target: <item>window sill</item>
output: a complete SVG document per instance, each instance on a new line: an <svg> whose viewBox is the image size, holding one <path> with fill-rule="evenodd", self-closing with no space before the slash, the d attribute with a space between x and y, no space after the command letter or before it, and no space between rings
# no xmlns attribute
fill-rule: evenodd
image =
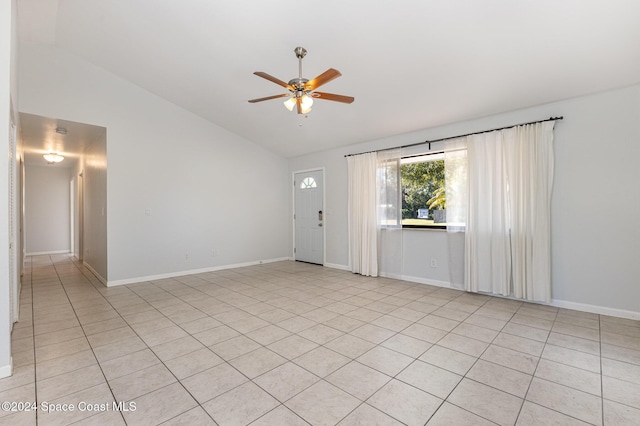
<svg viewBox="0 0 640 426"><path fill-rule="evenodd" d="M429 230L442 231L446 231L446 226L436 226L438 225L430 226L410 225L403 225L402 227L403 231L404 229L417 230Z"/></svg>

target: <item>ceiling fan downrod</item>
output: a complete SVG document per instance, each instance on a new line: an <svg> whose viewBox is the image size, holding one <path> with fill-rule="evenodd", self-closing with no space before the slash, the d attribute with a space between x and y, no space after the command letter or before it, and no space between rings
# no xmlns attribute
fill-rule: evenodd
<svg viewBox="0 0 640 426"><path fill-rule="evenodd" d="M302 59L306 56L307 52L306 48L300 47L295 47L294 52L299 61L299 76L297 79L293 79L288 82L288 84L295 88L295 96L298 98L305 94L305 84L310 80L302 78Z"/></svg>

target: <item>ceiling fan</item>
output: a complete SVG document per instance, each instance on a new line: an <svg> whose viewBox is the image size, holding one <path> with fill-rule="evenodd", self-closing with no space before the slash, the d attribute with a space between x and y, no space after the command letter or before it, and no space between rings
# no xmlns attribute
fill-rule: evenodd
<svg viewBox="0 0 640 426"><path fill-rule="evenodd" d="M315 91L316 89L342 75L338 70L331 68L310 81L302 77L302 59L306 56L307 52L303 47L296 47L294 51L299 61L299 77L291 80L287 83L272 76L264 72L254 72L254 74L279 85L287 89L288 93L249 100L250 104L278 98L288 97L284 104L289 111L292 111L295 105L298 114L306 114L311 111L311 107L315 98L333 101L350 104L354 101L354 97Z"/></svg>

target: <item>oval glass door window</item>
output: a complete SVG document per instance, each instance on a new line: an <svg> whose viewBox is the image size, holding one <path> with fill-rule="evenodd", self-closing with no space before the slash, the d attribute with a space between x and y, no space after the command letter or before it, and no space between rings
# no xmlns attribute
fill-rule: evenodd
<svg viewBox="0 0 640 426"><path fill-rule="evenodd" d="M316 188L317 184L314 178L312 177L306 177L301 181L300 188L303 189Z"/></svg>

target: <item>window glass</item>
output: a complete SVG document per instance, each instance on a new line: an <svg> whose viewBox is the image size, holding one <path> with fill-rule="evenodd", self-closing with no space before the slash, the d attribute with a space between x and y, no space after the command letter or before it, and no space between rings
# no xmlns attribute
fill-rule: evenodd
<svg viewBox="0 0 640 426"><path fill-rule="evenodd" d="M444 153L435 153L403 158L401 162L402 199L402 227L415 227L444 228L446 224L446 203Z"/></svg>

